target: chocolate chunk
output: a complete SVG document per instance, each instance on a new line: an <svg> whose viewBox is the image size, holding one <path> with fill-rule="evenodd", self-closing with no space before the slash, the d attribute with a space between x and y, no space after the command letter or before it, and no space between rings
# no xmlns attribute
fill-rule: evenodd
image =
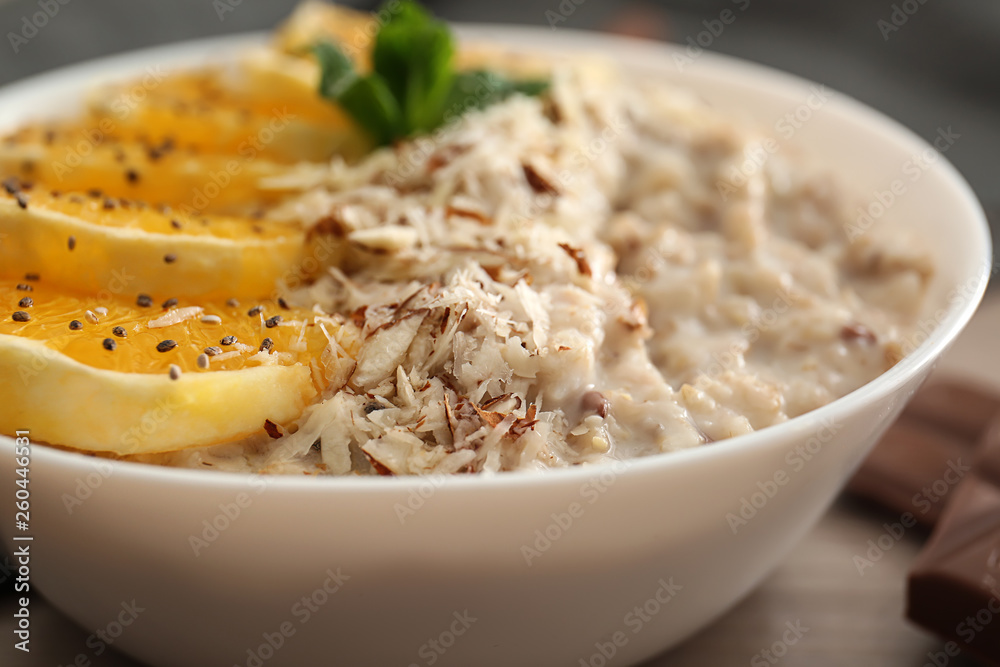
<svg viewBox="0 0 1000 667"><path fill-rule="evenodd" d="M969 467L978 443L992 416L1000 413L1000 397L956 383L941 381L919 390L896 424L891 427L860 468L848 486L850 492L884 507L897 514L910 513L923 525L931 527L937 522L949 498Z"/></svg>
<svg viewBox="0 0 1000 667"><path fill-rule="evenodd" d="M907 408L907 413L911 413L924 421L929 421L977 444L1000 410L1000 397L996 393L955 382L940 381L926 386L915 394Z"/></svg>
<svg viewBox="0 0 1000 667"><path fill-rule="evenodd" d="M977 655L991 664L1000 664L1000 419L985 437L973 465L973 469L959 485L924 551L919 555L910 572L908 582L907 617L916 623L950 641L957 648Z"/></svg>

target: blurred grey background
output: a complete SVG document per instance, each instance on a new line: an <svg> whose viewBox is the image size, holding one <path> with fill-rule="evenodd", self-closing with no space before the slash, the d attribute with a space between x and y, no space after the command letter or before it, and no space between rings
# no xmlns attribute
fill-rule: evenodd
<svg viewBox="0 0 1000 667"><path fill-rule="evenodd" d="M973 185L993 222L995 236L1000 228L1000 191L995 178L1000 162L1000 2L985 0L637 0L426 0L435 13L452 20L513 23L619 32L686 43L729 9L737 18L710 44L712 50L768 64L820 82L876 107L931 140L942 126L962 135L947 155ZM6 38L0 48L0 85L59 66L107 54L186 39L270 28L287 16L297 0L0 0L0 25ZM33 16L47 8L52 17L27 40ZM370 10L381 3L354 1L343 3Z"/></svg>

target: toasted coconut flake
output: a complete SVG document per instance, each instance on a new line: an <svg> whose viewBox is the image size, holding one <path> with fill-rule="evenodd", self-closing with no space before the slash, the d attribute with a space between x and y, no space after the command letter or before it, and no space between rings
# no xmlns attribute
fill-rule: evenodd
<svg viewBox="0 0 1000 667"><path fill-rule="evenodd" d="M147 327L151 329L168 327L200 316L204 309L198 306L190 306L171 310L159 317L151 320L147 323Z"/></svg>

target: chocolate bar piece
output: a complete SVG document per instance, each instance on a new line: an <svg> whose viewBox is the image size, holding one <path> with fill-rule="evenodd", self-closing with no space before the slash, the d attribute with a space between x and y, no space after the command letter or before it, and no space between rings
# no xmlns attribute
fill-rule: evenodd
<svg viewBox="0 0 1000 667"><path fill-rule="evenodd" d="M994 665L1000 665L1000 420L997 420L985 436L973 464L973 469L957 487L930 540L913 565L908 580L907 617L949 641L944 648L946 654L955 655L959 650L968 651Z"/></svg>
<svg viewBox="0 0 1000 667"><path fill-rule="evenodd" d="M862 465L848 486L849 491L899 514L908 513L924 526L931 527L938 521L949 497L968 470L977 444L993 417L1000 413L1000 399L997 395L955 382L937 381L919 390L896 423L889 430Z"/></svg>

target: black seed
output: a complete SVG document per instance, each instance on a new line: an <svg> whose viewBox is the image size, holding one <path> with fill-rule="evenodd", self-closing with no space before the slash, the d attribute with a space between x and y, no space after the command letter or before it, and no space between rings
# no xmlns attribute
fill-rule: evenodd
<svg viewBox="0 0 1000 667"><path fill-rule="evenodd" d="M16 289L19 291L33 291L33 287L30 285L21 283L23 284L17 284Z"/></svg>
<svg viewBox="0 0 1000 667"><path fill-rule="evenodd" d="M110 338L103 339L103 348L109 351L114 351L117 346L116 342Z"/></svg>
<svg viewBox="0 0 1000 667"><path fill-rule="evenodd" d="M167 309L174 307L178 305L178 299L174 298L170 298L163 302L162 308Z"/></svg>
<svg viewBox="0 0 1000 667"><path fill-rule="evenodd" d="M172 350L177 347L176 341L169 339L161 341L156 347L157 351L163 353Z"/></svg>
<svg viewBox="0 0 1000 667"><path fill-rule="evenodd" d="M29 197L22 192L19 192L14 195L18 205L21 209L27 209L29 201Z"/></svg>
<svg viewBox="0 0 1000 667"><path fill-rule="evenodd" d="M79 330L83 328L83 323L78 320L72 320L69 324L69 330Z"/></svg>
<svg viewBox="0 0 1000 667"><path fill-rule="evenodd" d="M133 184L139 182L139 173L135 169L131 169L126 170L125 175L128 182Z"/></svg>
<svg viewBox="0 0 1000 667"><path fill-rule="evenodd" d="M176 254L170 253L165 255L164 255L163 259L165 263L170 264L175 262L177 258Z"/></svg>
<svg viewBox="0 0 1000 667"><path fill-rule="evenodd" d="M4 180L2 184L5 189L7 193L13 195L20 191L20 183L17 178L11 177Z"/></svg>
<svg viewBox="0 0 1000 667"><path fill-rule="evenodd" d="M273 340L269 336L263 339L258 351L269 351L273 348L274 344Z"/></svg>
<svg viewBox="0 0 1000 667"><path fill-rule="evenodd" d="M25 297L20 300L18 304L20 308L28 308L33 306L33 300L29 297Z"/></svg>
<svg viewBox="0 0 1000 667"><path fill-rule="evenodd" d="M121 326L117 326L112 329L112 333L116 336L122 338L127 337L127 333L125 329Z"/></svg>
<svg viewBox="0 0 1000 667"><path fill-rule="evenodd" d="M40 275L36 273L26 273L24 277L25 280L30 281L39 281L40 279Z"/></svg>
<svg viewBox="0 0 1000 667"><path fill-rule="evenodd" d="M12 316L12 319L17 322L27 322L30 320L30 316L27 312L23 311L15 311Z"/></svg>
<svg viewBox="0 0 1000 667"><path fill-rule="evenodd" d="M68 238L67 245L69 250L72 251L75 249L76 245L76 240L75 236L69 236Z"/></svg>
<svg viewBox="0 0 1000 667"><path fill-rule="evenodd" d="M247 315L250 317L254 317L261 313L262 307L259 305L248 310Z"/></svg>
<svg viewBox="0 0 1000 667"><path fill-rule="evenodd" d="M373 412L383 409L383 406L377 403L369 403L364 407L365 414L370 414Z"/></svg>
<svg viewBox="0 0 1000 667"><path fill-rule="evenodd" d="M115 203L113 199L109 198L105 198L103 204L103 208L106 210L113 210L115 207Z"/></svg>
<svg viewBox="0 0 1000 667"><path fill-rule="evenodd" d="M87 191L88 195L93 198L100 198L104 195L100 189L92 188Z"/></svg>
<svg viewBox="0 0 1000 667"><path fill-rule="evenodd" d="M277 327L279 323L282 319L280 315L276 315L266 320L265 324L267 328L272 328Z"/></svg>
<svg viewBox="0 0 1000 667"><path fill-rule="evenodd" d="M177 220L175 219L171 219L170 223L173 228L178 230L182 228L182 227L181 223Z"/></svg>
<svg viewBox="0 0 1000 667"><path fill-rule="evenodd" d="M139 294L137 298L137 305L144 308L151 307L153 302L151 296L144 294Z"/></svg>
<svg viewBox="0 0 1000 667"><path fill-rule="evenodd" d="M289 308L288 304L287 303L283 298L279 297L277 301L278 301L279 306L283 309L288 310Z"/></svg>
<svg viewBox="0 0 1000 667"><path fill-rule="evenodd" d="M218 355L223 353L222 349L216 346L211 346L204 349L205 354L210 357Z"/></svg>
<svg viewBox="0 0 1000 667"><path fill-rule="evenodd" d="M221 345L228 346L233 344L237 342L237 338L231 335L227 335L220 340Z"/></svg>

